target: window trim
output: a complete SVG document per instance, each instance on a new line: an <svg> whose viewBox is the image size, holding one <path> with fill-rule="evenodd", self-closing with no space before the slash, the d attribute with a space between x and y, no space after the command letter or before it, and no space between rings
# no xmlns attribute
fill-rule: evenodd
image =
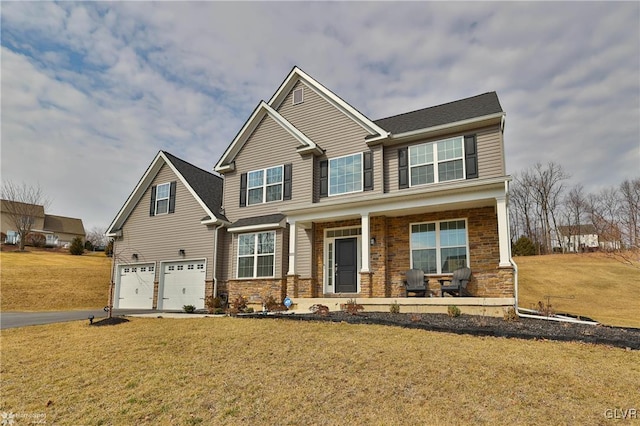
<svg viewBox="0 0 640 426"><path fill-rule="evenodd" d="M466 264L465 266L470 267L470 251L468 218L452 218L452 219L418 222L413 222L409 224L409 247L410 263L409 268L413 268L413 254L414 250L412 246L412 228L414 225L435 224L435 232L436 240L434 249L436 250L436 273L424 273L428 276L451 275L454 271L446 272L442 272L442 266L441 251L443 248L458 247L462 246L442 246L441 244L440 227L441 223L464 221L465 227L465 246Z"/></svg>
<svg viewBox="0 0 640 426"><path fill-rule="evenodd" d="M246 204L246 206L250 206L255 205L275 202L279 202L284 200L284 193L285 171L284 165L279 165L277 166L269 167L262 169L258 169L247 172ZM267 201L266 198L267 188L275 186L277 185L281 185L280 197L279 199ZM279 168L281 172L281 180L277 183L267 184L267 172L272 169L276 169ZM250 187L250 174L258 172L263 172L262 184L259 186ZM261 201L252 203L249 194L250 190L254 190L262 187L262 194Z"/></svg>
<svg viewBox="0 0 640 426"><path fill-rule="evenodd" d="M236 240L236 271L235 273L236 279L264 279L275 278L276 272L276 263L277 241L277 234L275 230L268 231L254 232L238 234ZM273 257L273 266L272 275L266 276L257 276L258 263L257 261L258 257L266 257L264 253L260 254L254 249L254 253L250 255L240 255L240 238L243 236L253 235L254 239L254 248L258 246L258 234L273 234L273 252L269 255ZM242 277L239 275L240 269L240 258L253 258L253 272L251 277Z"/></svg>
<svg viewBox="0 0 640 426"><path fill-rule="evenodd" d="M170 207L169 207L171 195L171 181L166 183L156 185L155 192L156 190L155 199L154 212L154 216L169 214ZM167 196L162 198L159 197L159 193L160 187L168 186ZM165 200L166 200L166 212L158 212L158 206L159 202Z"/></svg>
<svg viewBox="0 0 640 426"><path fill-rule="evenodd" d="M327 196L330 197L358 193L364 191L364 159L363 152L359 152L357 153L351 154L335 157L328 159L327 168ZM351 157L356 157L357 155L360 159L360 189L352 191L336 193L332 193L331 188L331 178L332 172L331 162L337 160L344 158Z"/></svg>
<svg viewBox="0 0 640 426"><path fill-rule="evenodd" d="M408 174L409 187L421 186L446 182L452 182L466 179L466 161L465 138L464 136L455 136L449 138L408 146L407 158ZM456 139L460 141L462 151L461 156L451 159L440 160L438 157L438 144L451 140L456 140ZM456 179L440 180L439 171L439 165L444 163L459 160L462 164L462 176ZM414 184L412 177L412 169L418 167L426 166L429 165L433 165L434 182L418 183ZM430 144L432 147L433 162L415 164L411 164L411 151L420 147L429 146Z"/></svg>

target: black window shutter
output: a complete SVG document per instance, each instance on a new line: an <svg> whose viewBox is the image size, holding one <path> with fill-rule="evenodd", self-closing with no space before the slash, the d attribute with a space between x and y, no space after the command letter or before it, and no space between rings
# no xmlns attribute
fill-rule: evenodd
<svg viewBox="0 0 640 426"><path fill-rule="evenodd" d="M284 164L284 170L283 193L283 200L291 200L292 192L292 164Z"/></svg>
<svg viewBox="0 0 640 426"><path fill-rule="evenodd" d="M245 207L246 205L247 189L247 173L243 173L242 175L241 173L240 190L240 199L239 206L241 207Z"/></svg>
<svg viewBox="0 0 640 426"><path fill-rule="evenodd" d="M320 197L328 197L328 160L323 160L319 162L320 174Z"/></svg>
<svg viewBox="0 0 640 426"><path fill-rule="evenodd" d="M364 191L370 191L374 189L373 176L373 166L372 151L365 151L363 154L363 161L364 165L363 169L364 179L364 183L363 187Z"/></svg>
<svg viewBox="0 0 640 426"><path fill-rule="evenodd" d="M151 192L150 211L150 216L154 216L155 215L155 211L156 191L156 187L154 184L151 188Z"/></svg>
<svg viewBox="0 0 640 426"><path fill-rule="evenodd" d="M174 213L175 211L175 205L176 199L175 201L176 195L176 181L174 181L170 183L170 191L169 206L168 213Z"/></svg>
<svg viewBox="0 0 640 426"><path fill-rule="evenodd" d="M409 178L408 155L408 147L398 149L398 169L399 189L409 188Z"/></svg>
<svg viewBox="0 0 640 426"><path fill-rule="evenodd" d="M476 135L468 135L464 137L465 149L465 154L466 176L467 179L478 178L477 150Z"/></svg>

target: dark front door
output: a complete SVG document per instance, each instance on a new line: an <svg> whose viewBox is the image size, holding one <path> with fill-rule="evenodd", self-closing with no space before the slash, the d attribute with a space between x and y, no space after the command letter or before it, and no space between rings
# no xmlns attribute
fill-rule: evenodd
<svg viewBox="0 0 640 426"><path fill-rule="evenodd" d="M335 272L336 276L335 280L337 293L357 293L357 238L348 238L346 239L339 239L335 240L336 251L335 258Z"/></svg>

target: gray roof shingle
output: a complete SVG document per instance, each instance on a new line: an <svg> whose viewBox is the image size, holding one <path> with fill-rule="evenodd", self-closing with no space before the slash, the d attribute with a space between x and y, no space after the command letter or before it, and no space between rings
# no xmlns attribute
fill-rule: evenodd
<svg viewBox="0 0 640 426"><path fill-rule="evenodd" d="M228 221L225 216L221 213L223 190L223 178L214 174L199 168L165 151L162 151L207 206L216 216L216 218Z"/></svg>
<svg viewBox="0 0 640 426"><path fill-rule="evenodd" d="M414 111L376 120L374 120L374 123L393 134L397 134L436 126L484 116L503 112L496 92L489 92L480 95Z"/></svg>
<svg viewBox="0 0 640 426"><path fill-rule="evenodd" d="M286 216L282 214L277 213L268 215L253 217L239 219L230 226L229 225L229 229L238 228L248 226L267 225L274 224L279 224Z"/></svg>

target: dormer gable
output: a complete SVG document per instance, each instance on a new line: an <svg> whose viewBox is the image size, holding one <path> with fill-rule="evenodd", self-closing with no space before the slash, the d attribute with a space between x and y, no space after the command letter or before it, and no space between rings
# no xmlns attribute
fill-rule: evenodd
<svg viewBox="0 0 640 426"><path fill-rule="evenodd" d="M268 116L283 129L296 139L300 144L296 151L301 155L309 153L319 155L323 152L319 146L296 128L264 101L261 101L245 124L236 136L214 168L215 171L222 173L229 171L233 171L235 167L234 162L235 158L249 139L263 119Z"/></svg>

